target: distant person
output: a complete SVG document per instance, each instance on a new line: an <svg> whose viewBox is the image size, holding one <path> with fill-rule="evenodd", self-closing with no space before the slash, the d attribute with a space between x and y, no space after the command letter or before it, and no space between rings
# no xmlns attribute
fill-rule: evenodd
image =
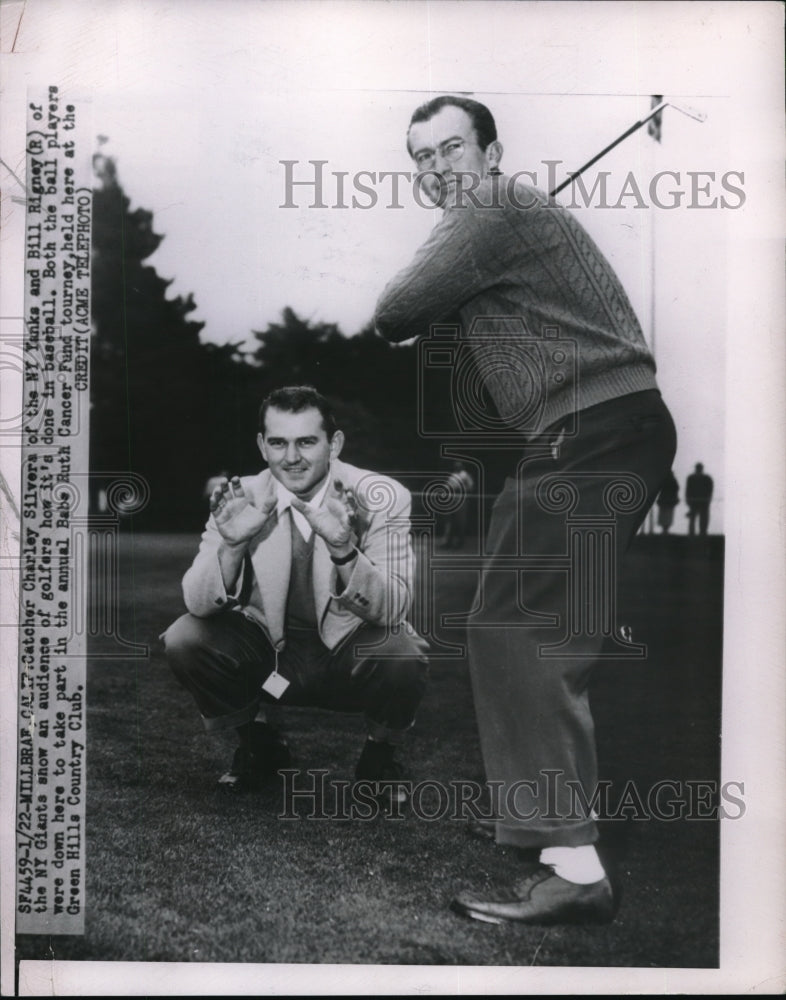
<svg viewBox="0 0 786 1000"><path fill-rule="evenodd" d="M193 695L208 733L235 729L240 740L231 767L218 783L229 792L255 790L292 761L285 739L266 721L265 704L302 705L365 713L369 736L357 762L356 779L391 783L404 773L395 753L413 722L426 682L425 642L406 624L412 596L414 561L410 537L410 494L399 482L338 461L344 440L327 400L310 386L277 389L261 403L257 444L269 468L252 477L223 479L210 496L210 514L196 558L182 581L187 613L172 624L164 635L167 658L178 680ZM360 646L379 646L376 653L358 652Z"/></svg>
<svg viewBox="0 0 786 1000"><path fill-rule="evenodd" d="M664 535L668 533L673 523L674 511L679 502L679 485L674 473L670 471L656 499L658 510L657 522Z"/></svg>
<svg viewBox="0 0 786 1000"><path fill-rule="evenodd" d="M699 535L705 536L708 530L710 505L713 494L713 479L705 473L703 463L696 463L694 472L687 477L686 485L685 498L688 508L687 516L689 520L689 535L693 536L695 532L695 523L698 518Z"/></svg>
<svg viewBox="0 0 786 1000"><path fill-rule="evenodd" d="M442 542L442 547L459 549L463 546L466 534L469 510L469 497L475 485L474 479L462 462L457 461L453 463L453 471L449 474L446 483L451 499L455 505L452 510L445 515L444 530L444 535Z"/></svg>

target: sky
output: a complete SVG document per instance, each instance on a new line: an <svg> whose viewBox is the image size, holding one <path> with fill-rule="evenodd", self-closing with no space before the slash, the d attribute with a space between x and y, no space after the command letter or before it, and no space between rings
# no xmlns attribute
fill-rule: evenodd
<svg viewBox="0 0 786 1000"><path fill-rule="evenodd" d="M717 480L711 530L726 532L726 621L724 633L724 771L747 779L746 793L758 805L745 822L724 831L724 857L738 877L724 883L723 959L733 991L755 988L753 977L733 979L735 968L762 978L771 966L756 959L759 946L783 924L765 906L778 872L756 865L758 848L782 837L782 796L771 795L773 779L782 784L783 518L783 8L779 3L596 2L326 2L254 0L6 0L0 3L3 161L23 177L26 88L56 83L93 101L95 133L103 135L133 206L150 209L164 242L150 261L178 295L193 293L206 339L240 342L290 308L353 333L368 321L384 284L410 257L434 223L435 214L402 197L403 209L283 208L283 160L325 160L327 173L410 169L403 138L412 108L431 93L466 91L487 102L497 116L506 170L541 170L550 158L573 170L648 111L651 94L665 94L707 114L703 125L667 108L660 145L641 129L592 170L609 170L609 191L620 192L630 171L645 189L658 170L679 173L674 186L690 193L690 172L715 172L716 181L699 203L721 193L716 180L730 170L744 173L745 202L734 209L677 207L577 208L577 214L619 272L657 357L661 389L676 418L680 440L675 468L680 484L698 460ZM13 241L23 223L12 173L2 168L1 316L22 316L22 261ZM627 970L624 990L681 991L665 970ZM752 898L762 919L742 919L729 935L728 914L750 915ZM580 991L597 970L582 970Z"/></svg>

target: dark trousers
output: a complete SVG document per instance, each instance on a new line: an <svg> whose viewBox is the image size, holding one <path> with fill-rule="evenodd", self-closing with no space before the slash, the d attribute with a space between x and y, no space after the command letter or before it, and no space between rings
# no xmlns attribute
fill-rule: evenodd
<svg viewBox="0 0 786 1000"><path fill-rule="evenodd" d="M695 535L696 532L695 525L696 520L698 519L699 534L703 536L707 534L709 522L709 515L710 501L694 501L689 504L688 516L689 522L689 535Z"/></svg>
<svg viewBox="0 0 786 1000"><path fill-rule="evenodd" d="M598 839L591 811L577 808L577 788L589 803L597 784L596 748L587 690L592 668L617 625L608 618L618 580L622 555L642 522L672 464L677 444L673 421L657 390L632 394L578 413L578 432L551 451L548 434L531 445L494 504L487 540L487 557L468 630L471 677L487 781L498 782L501 820L497 823L497 841L526 847L588 844ZM593 617L600 603L605 610ZM556 566L551 557L563 557Z"/></svg>
<svg viewBox="0 0 786 1000"><path fill-rule="evenodd" d="M412 724L427 681L427 665L423 652L423 641L402 627L396 632L364 625L331 651L322 643L315 629L289 629L285 647L277 656L263 629L239 611L225 611L205 619L183 614L163 635L168 661L180 683L193 695L208 732L241 726L253 720L263 704L298 705L365 713L370 736L397 743ZM277 665L279 673L290 683L278 701L260 687Z"/></svg>

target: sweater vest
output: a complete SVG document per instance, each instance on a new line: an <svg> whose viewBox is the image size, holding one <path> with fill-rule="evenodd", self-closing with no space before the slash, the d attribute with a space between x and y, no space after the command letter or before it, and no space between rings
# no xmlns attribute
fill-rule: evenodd
<svg viewBox="0 0 786 1000"><path fill-rule="evenodd" d="M292 550L292 557L287 602L286 627L317 629L318 625L316 604L314 599L313 580L313 558L315 534L313 530L310 539L306 541L292 519L290 519Z"/></svg>

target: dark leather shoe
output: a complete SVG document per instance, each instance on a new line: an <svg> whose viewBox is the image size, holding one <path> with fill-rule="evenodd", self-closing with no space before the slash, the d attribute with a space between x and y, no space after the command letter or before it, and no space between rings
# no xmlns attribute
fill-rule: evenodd
<svg viewBox="0 0 786 1000"><path fill-rule="evenodd" d="M451 908L456 912L475 919L493 923L516 922L539 925L587 923L604 923L612 920L617 910L610 881L605 876L601 881L587 885L573 883L558 877L550 866L538 865L532 872L511 885L487 892L462 891L451 903Z"/></svg>
<svg viewBox="0 0 786 1000"><path fill-rule="evenodd" d="M241 745L235 750L230 770L221 776L218 783L221 791L233 794L242 794L252 791L257 791L275 779L280 769L291 767L292 759L288 744L277 735L275 740L252 749L245 745Z"/></svg>
<svg viewBox="0 0 786 1000"><path fill-rule="evenodd" d="M393 809L406 804L411 797L411 781L405 768L395 757L395 749L393 745L368 739L364 747L356 766L355 777L356 781L370 782L373 787L374 797L383 809Z"/></svg>

